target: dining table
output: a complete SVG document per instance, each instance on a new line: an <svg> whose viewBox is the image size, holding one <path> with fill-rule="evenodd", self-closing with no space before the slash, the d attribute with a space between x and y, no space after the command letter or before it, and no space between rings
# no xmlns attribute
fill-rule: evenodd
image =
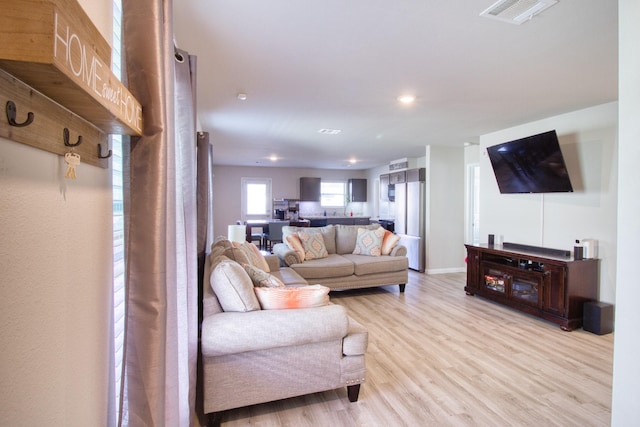
<svg viewBox="0 0 640 427"><path fill-rule="evenodd" d="M275 222L287 222L291 225L294 225L300 227L308 227L310 223L309 220L291 220L265 219L254 219L245 221L246 229L246 242L252 242L253 229L260 228L263 236L267 234L269 229L269 224ZM262 240L261 238L260 246L262 247Z"/></svg>

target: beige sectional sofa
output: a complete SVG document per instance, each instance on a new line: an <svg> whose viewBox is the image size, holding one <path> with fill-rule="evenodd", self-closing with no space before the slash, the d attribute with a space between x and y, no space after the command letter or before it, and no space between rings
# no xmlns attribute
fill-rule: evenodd
<svg viewBox="0 0 640 427"><path fill-rule="evenodd" d="M358 237L358 229L371 230L381 229L378 223L366 226L358 225L331 225L316 228L288 226L283 227L283 241L287 242L288 236L295 235L301 232L306 233L321 233L327 253L326 257L314 259L304 259L303 254L294 250L286 243L277 243L273 248L273 253L279 257L284 265L289 267L309 283L320 284L328 287L332 290L340 290L381 286L399 284L400 293L404 291L408 278L408 263L406 246L396 245L388 255L373 256L361 254L354 254Z"/></svg>
<svg viewBox="0 0 640 427"><path fill-rule="evenodd" d="M342 306L330 303L304 308L272 310L262 309L249 275L245 276L242 270L253 271L268 276L269 281L281 281L290 290L307 289L307 282L291 268L281 267L279 259L271 254L258 259L249 255L225 239L214 244L206 260L203 284L203 298L201 338L203 406L209 425L219 425L222 411L234 408L343 387L347 386L347 396L351 402L357 401L360 384L365 381L365 355L368 339L367 330L350 317ZM327 302L329 290L325 288Z"/></svg>

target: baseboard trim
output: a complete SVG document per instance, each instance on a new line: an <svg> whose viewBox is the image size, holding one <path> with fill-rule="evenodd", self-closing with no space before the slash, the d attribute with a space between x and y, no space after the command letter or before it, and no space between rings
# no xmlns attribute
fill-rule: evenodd
<svg viewBox="0 0 640 427"><path fill-rule="evenodd" d="M426 269L425 274L433 275L438 274L457 273L461 273L466 272L466 267L455 267L455 268L433 269Z"/></svg>

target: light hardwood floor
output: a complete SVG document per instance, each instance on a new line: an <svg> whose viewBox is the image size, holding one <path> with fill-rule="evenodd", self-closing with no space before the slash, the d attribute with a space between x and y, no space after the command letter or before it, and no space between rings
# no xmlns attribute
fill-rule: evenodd
<svg viewBox="0 0 640 427"><path fill-rule="evenodd" d="M606 426L610 424L613 342L613 334L599 336L580 329L572 332L564 332L556 325L475 296L467 296L464 291L465 273L426 275L411 271L405 294L399 294L397 286L331 293L332 301L347 308L351 316L367 327L369 334L366 382L362 386L358 403L349 403L345 388L229 411L223 415L223 426L481 426Z"/></svg>

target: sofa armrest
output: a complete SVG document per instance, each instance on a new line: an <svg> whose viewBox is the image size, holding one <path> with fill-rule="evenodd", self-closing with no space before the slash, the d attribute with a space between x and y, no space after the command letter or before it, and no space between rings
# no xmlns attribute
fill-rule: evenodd
<svg viewBox="0 0 640 427"><path fill-rule="evenodd" d="M406 256L407 254L407 248L404 246L402 245L398 245L394 247L390 253L390 256Z"/></svg>
<svg viewBox="0 0 640 427"><path fill-rule="evenodd" d="M320 307L298 309L276 310L260 310L248 312L225 312L212 315L204 319L202 325L201 347L203 356L217 356L282 347L343 339L347 334L350 323L345 308L335 303Z"/></svg>
<svg viewBox="0 0 640 427"><path fill-rule="evenodd" d="M368 346L368 333L367 329L349 316L349 326L348 335L344 338L343 345L343 354L347 356L360 355L365 354Z"/></svg>
<svg viewBox="0 0 640 427"><path fill-rule="evenodd" d="M278 258L284 262L286 266L291 266L289 265L301 263L304 261L299 257L299 255L297 252L289 248L288 244L282 243L278 243L273 246L273 253L278 256Z"/></svg>
<svg viewBox="0 0 640 427"><path fill-rule="evenodd" d="M280 267L280 259L278 256L269 254L264 256L265 259L268 265L271 272L279 271Z"/></svg>

